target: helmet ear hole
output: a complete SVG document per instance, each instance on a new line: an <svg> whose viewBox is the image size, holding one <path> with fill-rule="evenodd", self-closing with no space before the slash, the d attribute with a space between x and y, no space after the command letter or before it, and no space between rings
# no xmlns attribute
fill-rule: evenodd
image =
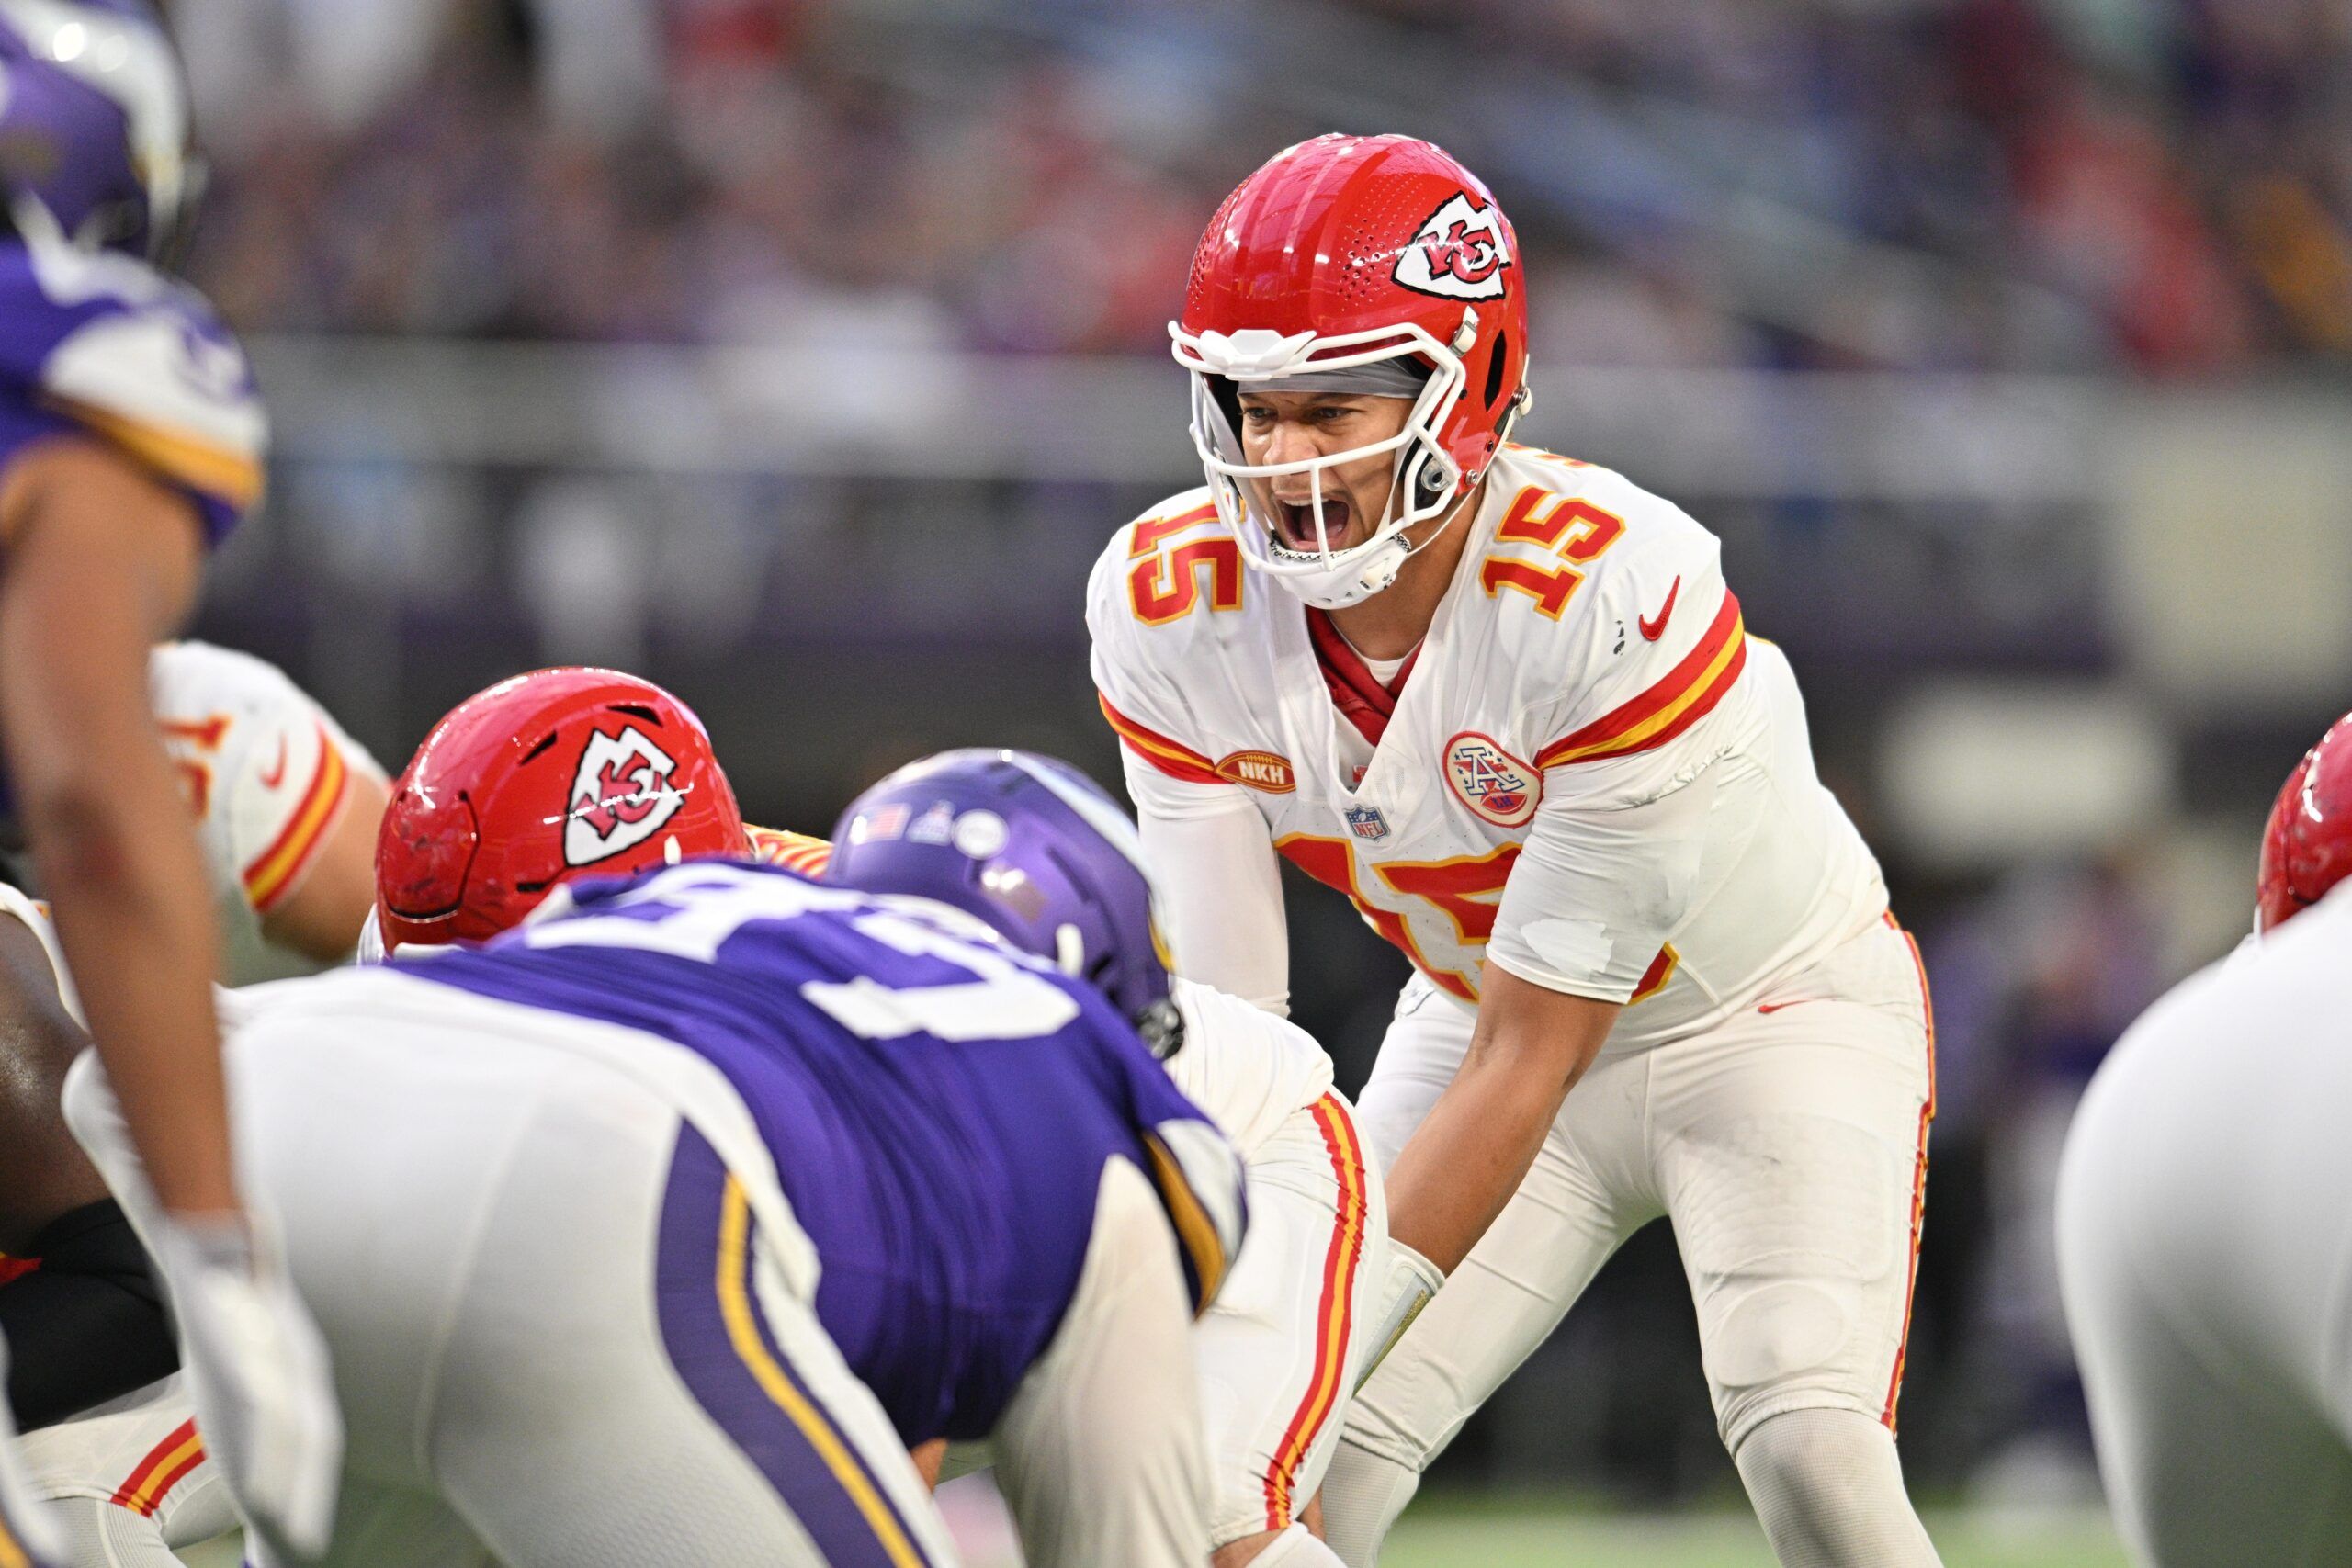
<svg viewBox="0 0 2352 1568"><path fill-rule="evenodd" d="M1497 407L1502 395L1506 363L1509 354L1509 340L1507 334L1498 334L1490 353L1484 398L1485 406L1491 412Z"/></svg>

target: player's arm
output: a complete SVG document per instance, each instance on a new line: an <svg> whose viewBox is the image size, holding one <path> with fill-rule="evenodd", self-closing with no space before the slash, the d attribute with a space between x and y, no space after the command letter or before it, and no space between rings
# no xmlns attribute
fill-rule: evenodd
<svg viewBox="0 0 2352 1568"><path fill-rule="evenodd" d="M1125 759L1128 791L1136 807L1142 843L1161 902L1176 973L1280 1016L1288 1012L1288 947L1279 864L1261 816L1238 785L1174 781L1128 752Z"/></svg>
<svg viewBox="0 0 2352 1568"><path fill-rule="evenodd" d="M389 797L387 785L370 773L353 768L345 784L345 798L298 879L260 916L264 934L272 942L323 963L336 962L353 954L375 899L374 859L378 829Z"/></svg>
<svg viewBox="0 0 2352 1568"><path fill-rule="evenodd" d="M1391 1235L1450 1275L1499 1213L1532 1165L1566 1095L1597 1056L1623 1007L1617 1003L1550 990L1489 963L1485 966L1476 1027L1460 1070L1408 1144L1387 1178Z"/></svg>
<svg viewBox="0 0 2352 1568"><path fill-rule="evenodd" d="M84 440L57 440L23 455L0 484L0 736L31 852L101 1055L160 1202L179 1214L232 1216L239 1210L230 1156L223 1082L211 998L216 937L199 850L148 703L149 647L187 612L199 581L202 529L194 503L113 450Z"/></svg>
<svg viewBox="0 0 2352 1568"><path fill-rule="evenodd" d="M1701 861L1710 815L1718 805L1723 769L1703 765L1664 795L1631 805L1595 805L1574 796L1566 779L1540 811L1504 893L1482 978L1477 1021L1461 1068L1403 1150L1388 1178L1392 1235L1450 1274L1497 1216L1530 1168L1562 1103L1601 1049L1619 1014L1699 894L1709 873Z"/></svg>

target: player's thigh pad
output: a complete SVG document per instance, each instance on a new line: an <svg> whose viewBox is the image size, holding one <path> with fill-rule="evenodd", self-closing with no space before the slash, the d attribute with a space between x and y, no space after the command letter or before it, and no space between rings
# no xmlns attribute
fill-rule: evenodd
<svg viewBox="0 0 2352 1568"><path fill-rule="evenodd" d="M1348 1411L1347 1441L1419 1471L1441 1451L1468 1418L1554 1328L1610 1256L1635 1230L1663 1211L1649 1180L1644 1137L1648 1068L1645 1054L1599 1061L1572 1091L1528 1174L1495 1222L1363 1387Z"/></svg>
<svg viewBox="0 0 2352 1568"><path fill-rule="evenodd" d="M1855 1409L1892 1427L1900 1381L1925 1181L1928 1124L1932 1115L1932 1059L1921 979L1906 938L1880 926L1789 986L1788 993L1701 1036L1652 1050L1649 1135L1657 1180L1674 1226L1696 1307L1704 1368L1724 1441L1731 1449L1768 1416L1801 1408Z"/></svg>
<svg viewBox="0 0 2352 1568"><path fill-rule="evenodd" d="M1209 1553L1209 1473L1202 1429L1188 1294L1172 1230L1147 1176L1125 1160L1112 1159L1103 1168L1088 1254L1075 1293L1051 1343L1023 1380L992 1438L999 1482L1012 1513L1030 1568L1199 1568Z"/></svg>
<svg viewBox="0 0 2352 1568"><path fill-rule="evenodd" d="M1334 1092L1293 1115L1250 1158L1249 1169L1250 1232L1213 1307L1194 1330L1204 1418L1213 1475L1212 1544L1284 1528L1319 1485L1336 1445L1388 1265L1385 1196L1345 1100Z"/></svg>

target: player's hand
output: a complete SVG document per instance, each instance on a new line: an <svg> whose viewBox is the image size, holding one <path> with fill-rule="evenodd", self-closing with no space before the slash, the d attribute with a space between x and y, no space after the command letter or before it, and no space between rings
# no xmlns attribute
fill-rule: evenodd
<svg viewBox="0 0 2352 1568"><path fill-rule="evenodd" d="M1394 1348L1413 1321L1445 1281L1445 1274L1414 1248L1392 1238L1390 1267L1383 1284L1377 1313L1373 1324L1374 1348L1358 1375L1357 1385L1360 1389Z"/></svg>
<svg viewBox="0 0 2352 1568"><path fill-rule="evenodd" d="M183 1342L183 1359L203 1418L207 1448L220 1465L250 1525L283 1554L306 1561L322 1555L330 1538L345 1443L324 1341L254 1221L233 1215L194 1220L165 1215L156 1227L156 1252L171 1286Z"/></svg>

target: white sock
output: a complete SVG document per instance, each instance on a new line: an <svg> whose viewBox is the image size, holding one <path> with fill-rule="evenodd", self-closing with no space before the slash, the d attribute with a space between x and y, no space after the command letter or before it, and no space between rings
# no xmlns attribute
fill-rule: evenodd
<svg viewBox="0 0 2352 1568"><path fill-rule="evenodd" d="M1760 1522L1782 1568L1940 1568L1939 1556L1907 1500L1893 1436L1882 1424L1857 1411L1808 1408L1769 1417L1743 1441L1735 1461Z"/></svg>
<svg viewBox="0 0 2352 1568"><path fill-rule="evenodd" d="M1311 1534L1303 1524L1292 1523L1251 1561L1250 1568L1344 1568L1342 1561L1329 1547Z"/></svg>
<svg viewBox="0 0 2352 1568"><path fill-rule="evenodd" d="M1347 1568L1375 1568L1387 1533L1419 1488L1419 1470L1358 1445L1350 1435L1343 1434L1320 1491L1325 1531L1329 1551Z"/></svg>

